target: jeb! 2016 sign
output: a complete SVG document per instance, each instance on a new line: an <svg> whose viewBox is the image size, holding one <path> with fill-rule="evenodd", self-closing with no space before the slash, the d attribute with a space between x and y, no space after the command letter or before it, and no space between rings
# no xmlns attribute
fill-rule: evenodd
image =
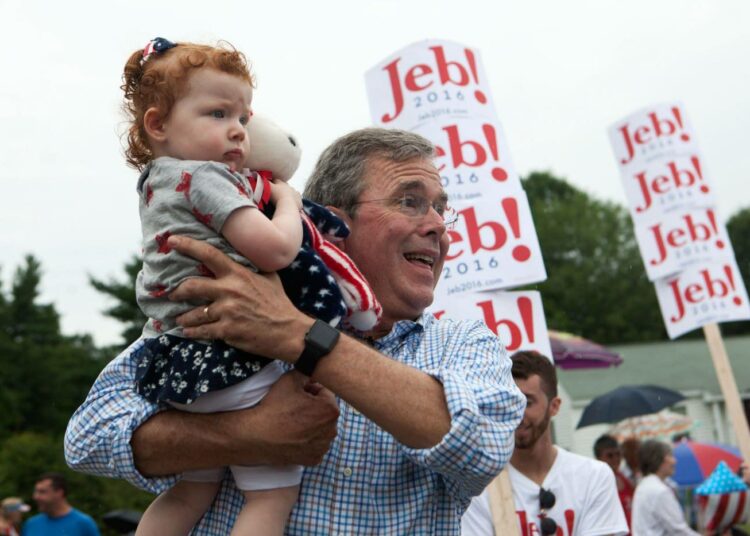
<svg viewBox="0 0 750 536"><path fill-rule="evenodd" d="M399 51L368 71L366 77L372 119L378 126L411 130L432 141L437 149L435 162L450 203L459 213L459 221L449 232L450 247L441 279L435 292L439 298L470 292L510 288L547 279L528 203L513 163L503 129L497 118L486 77L478 52L461 44L440 40L430 40L416 43Z"/></svg>
<svg viewBox="0 0 750 536"><path fill-rule="evenodd" d="M479 318L498 334L509 349L537 349L549 356L549 342L539 296L497 291L545 280L546 273L527 199L511 158L506 136L497 116L479 52L461 44L443 40L427 40L405 47L379 63L366 73L366 83L372 119L376 126L408 130L422 135L435 145L435 164L450 204L460 214L456 225L447 231L450 245L440 280L437 286L432 310L456 318ZM528 314L532 309L537 320L533 322Z"/></svg>
<svg viewBox="0 0 750 536"><path fill-rule="evenodd" d="M388 128L396 127L411 130L426 122L443 117L494 118L495 114L484 72L477 52L460 44L442 40L431 40L414 44L399 51L366 73L366 82L369 98L371 114L375 123Z"/></svg>
<svg viewBox="0 0 750 536"><path fill-rule="evenodd" d="M648 277L654 282L667 333L672 338L709 323L750 318L746 292L737 268L728 234L717 213L715 195L693 131L682 103L665 103L642 109L610 126L609 135L628 200L640 251Z"/></svg>

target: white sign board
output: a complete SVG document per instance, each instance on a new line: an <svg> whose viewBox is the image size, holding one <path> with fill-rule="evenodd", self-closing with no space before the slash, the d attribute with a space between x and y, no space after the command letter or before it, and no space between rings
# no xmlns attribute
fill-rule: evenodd
<svg viewBox="0 0 750 536"><path fill-rule="evenodd" d="M515 170L502 126L496 121L457 120L448 122L430 122L414 131L433 142L436 149L435 163L441 176L441 180L452 204L464 201L476 201L486 195L494 195L522 190L520 179Z"/></svg>
<svg viewBox="0 0 750 536"><path fill-rule="evenodd" d="M405 47L366 72L366 84L372 119L376 126L412 130L430 121L441 120L451 121L462 118L496 118L496 113L478 51L457 43L444 40L425 40Z"/></svg>
<svg viewBox="0 0 750 536"><path fill-rule="evenodd" d="M466 292L510 288L544 280L546 274L527 199L523 190L512 194L493 197L485 196L476 204L466 203L454 204L460 216L454 228L448 231L450 246L435 295L449 297Z"/></svg>
<svg viewBox="0 0 750 536"><path fill-rule="evenodd" d="M656 160L697 153L697 145L695 135L681 104L660 104L639 110L614 124L609 130L609 136L619 168L642 167Z"/></svg>
<svg viewBox="0 0 750 536"><path fill-rule="evenodd" d="M733 259L734 256L725 226L718 222L715 211L709 208L683 212L676 212L665 215L662 219L648 224L635 226L635 232L648 277L652 281L677 272L697 263L708 263L726 259Z"/></svg>
<svg viewBox="0 0 750 536"><path fill-rule="evenodd" d="M439 317L462 319L471 319L483 321L500 339L510 354L520 350L534 350L552 359L551 348L540 295L535 291L512 292L495 291L467 294L452 297L444 302L436 301L430 309Z"/></svg>
<svg viewBox="0 0 750 536"><path fill-rule="evenodd" d="M436 294L446 297L468 292L510 288L547 279L542 257L527 199L514 166L503 129L497 118L486 77L477 51L460 44L443 40L428 40L408 46L381 62L365 75L372 119L377 126L409 130L424 136L435 145L436 154L435 163L450 204L459 214L459 221L448 232L451 244Z"/></svg>
<svg viewBox="0 0 750 536"><path fill-rule="evenodd" d="M654 161L647 165L639 167L631 166L622 172L621 176L634 224L646 223L659 219L665 214L677 211L715 206L716 199L705 173L705 167L696 153Z"/></svg>
<svg viewBox="0 0 750 536"><path fill-rule="evenodd" d="M697 266L685 270L675 275L656 281L655 286L659 303L669 337L674 338L709 323L716 323L750 318L750 307L748 303L748 296L736 263L732 260L725 262Z"/></svg>

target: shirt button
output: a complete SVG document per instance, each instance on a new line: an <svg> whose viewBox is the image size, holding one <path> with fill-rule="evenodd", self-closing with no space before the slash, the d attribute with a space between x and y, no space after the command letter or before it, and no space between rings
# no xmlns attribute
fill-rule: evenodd
<svg viewBox="0 0 750 536"><path fill-rule="evenodd" d="M352 469L347 467L348 468L344 468L342 472L344 476L349 477L352 475Z"/></svg>
<svg viewBox="0 0 750 536"><path fill-rule="evenodd" d="M352 411L355 415L359 415L362 413L356 409L357 408L351 407Z"/></svg>

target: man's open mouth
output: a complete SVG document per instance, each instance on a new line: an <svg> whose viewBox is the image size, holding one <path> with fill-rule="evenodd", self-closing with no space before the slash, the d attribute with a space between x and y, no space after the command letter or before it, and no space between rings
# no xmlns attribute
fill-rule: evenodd
<svg viewBox="0 0 750 536"><path fill-rule="evenodd" d="M417 262L422 263L430 267L434 265L435 261L433 257L428 255L408 253L403 256L409 261L412 262Z"/></svg>

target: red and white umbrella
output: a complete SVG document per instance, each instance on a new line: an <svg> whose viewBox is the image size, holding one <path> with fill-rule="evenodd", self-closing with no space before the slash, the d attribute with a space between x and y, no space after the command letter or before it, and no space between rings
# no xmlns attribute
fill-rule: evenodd
<svg viewBox="0 0 750 536"><path fill-rule="evenodd" d="M619 441L632 437L643 439L654 439L658 438L669 439L676 434L686 432L693 428L695 424L694 420L688 416L667 410L661 412L633 417L631 417L619 422L609 430L609 434L613 436Z"/></svg>

